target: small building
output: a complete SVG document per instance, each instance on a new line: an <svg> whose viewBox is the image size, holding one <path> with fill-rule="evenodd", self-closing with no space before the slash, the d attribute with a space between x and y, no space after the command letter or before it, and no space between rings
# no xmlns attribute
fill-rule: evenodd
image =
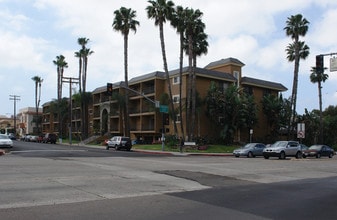
<svg viewBox="0 0 337 220"><path fill-rule="evenodd" d="M17 133L19 136L23 136L29 134L35 134L39 133L38 129L37 128L37 124L34 119L35 119L37 114L39 115L37 116L42 116L43 109L42 108L38 108L38 113L36 112L36 108L32 107L27 107L19 110L19 112L17 115L16 121L17 129Z"/></svg>

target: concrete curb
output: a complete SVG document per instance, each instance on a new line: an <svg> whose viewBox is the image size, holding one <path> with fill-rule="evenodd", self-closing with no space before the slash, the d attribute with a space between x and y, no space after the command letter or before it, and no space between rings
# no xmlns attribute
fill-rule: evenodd
<svg viewBox="0 0 337 220"><path fill-rule="evenodd" d="M174 156L233 156L233 154L231 153L206 153L184 152L183 153L177 152L160 151L156 151L137 149L132 149L132 151L137 152L151 154L167 155Z"/></svg>

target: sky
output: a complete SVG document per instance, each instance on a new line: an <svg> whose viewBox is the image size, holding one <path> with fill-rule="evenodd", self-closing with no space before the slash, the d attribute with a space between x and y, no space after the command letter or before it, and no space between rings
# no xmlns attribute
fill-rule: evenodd
<svg viewBox="0 0 337 220"><path fill-rule="evenodd" d="M67 77L78 77L78 60L73 54L80 49L76 39L83 37L91 39L87 46L94 52L88 59L87 91L92 91L98 87L105 86L107 82L118 82L124 80L123 45L123 38L120 32L114 31L112 27L114 16L113 12L123 6L135 10L140 25L135 33L131 32L129 36L129 79L138 76L156 71L163 71L163 67L158 28L154 24L154 20L148 19L145 8L149 5L147 0L5 0L0 0L0 86L2 93L0 97L0 115L12 116L14 112L14 101L10 99L12 95L20 96L16 106L16 113L27 107L35 107L35 83L32 78L39 75L42 79L41 105L57 98L57 72L53 60L60 55L65 56L68 66L63 75ZM337 51L337 1L329 0L285 0L281 1L271 0L188 0L174 0L175 5L197 9L202 12L209 44L208 53L198 58L198 67L204 67L211 62L230 57L236 58L245 64L241 75L281 83L289 90L282 93L284 98L290 97L292 88L294 63L287 61L285 49L292 39L286 36L284 29L287 18L293 15L300 14L310 22L308 31L305 37L300 39L310 47L310 56L300 62L297 107L297 112L303 114L305 108L311 111L319 108L317 84L310 83L310 69L315 66L315 57L319 54L330 54L323 58L329 79L322 85L323 109L331 105L337 105L337 72L330 72L329 63ZM164 31L169 70L177 69L179 65L179 37L170 24L166 23ZM69 84L63 84L63 97L69 97ZM187 66L187 58L183 64Z"/></svg>

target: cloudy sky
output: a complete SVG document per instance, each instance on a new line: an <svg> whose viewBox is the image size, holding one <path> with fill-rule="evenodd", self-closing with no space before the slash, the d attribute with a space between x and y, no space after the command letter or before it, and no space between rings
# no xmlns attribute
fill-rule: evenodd
<svg viewBox="0 0 337 220"><path fill-rule="evenodd" d="M131 33L129 37L129 79L147 73L163 70L158 28L154 26L154 21L147 18L145 8L150 4L145 0L7 0L0 0L0 83L2 94L0 98L0 115L13 115L13 103L10 99L10 95L19 95L21 100L17 102L17 111L28 106L35 107L35 85L32 77L39 76L43 79L42 88L41 104L57 98L56 67L52 61L59 55L64 55L69 66L65 71L65 76L76 77L78 72L78 62L73 53L81 48L76 41L80 37L90 38L88 47L95 52L89 57L87 90L91 91L110 82L116 82L124 80L123 65L123 36L112 29L113 12L123 6L135 10L140 24L136 33ZM310 82L309 76L311 67L315 65L315 55L337 53L336 27L337 23L337 1L327 0L285 0L281 1L267 0L187 0L174 0L174 4L201 10L204 14L203 20L206 25L209 45L208 54L199 58L198 67L204 67L209 63L223 58L234 57L245 63L242 75L281 83L289 89L282 95L287 98L291 94L294 64L287 62L285 48L291 41L283 30L287 17L301 13L310 23L309 30L304 40L310 48L310 56L300 64L297 112L303 113L305 108L309 110L318 109L318 93L317 85ZM179 49L178 36L168 23L165 29L166 44L169 70L178 68ZM323 85L323 108L332 105L337 105L337 72L327 71L329 78ZM63 85L63 97L69 97L69 84ZM327 56L323 59L328 68L331 56Z"/></svg>

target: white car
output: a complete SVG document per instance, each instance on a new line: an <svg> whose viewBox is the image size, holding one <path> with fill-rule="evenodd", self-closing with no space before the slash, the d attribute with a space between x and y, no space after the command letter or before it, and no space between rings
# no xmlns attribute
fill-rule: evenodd
<svg viewBox="0 0 337 220"><path fill-rule="evenodd" d="M0 147L8 147L12 148L13 146L13 141L7 136L9 135L1 134L0 135Z"/></svg>

